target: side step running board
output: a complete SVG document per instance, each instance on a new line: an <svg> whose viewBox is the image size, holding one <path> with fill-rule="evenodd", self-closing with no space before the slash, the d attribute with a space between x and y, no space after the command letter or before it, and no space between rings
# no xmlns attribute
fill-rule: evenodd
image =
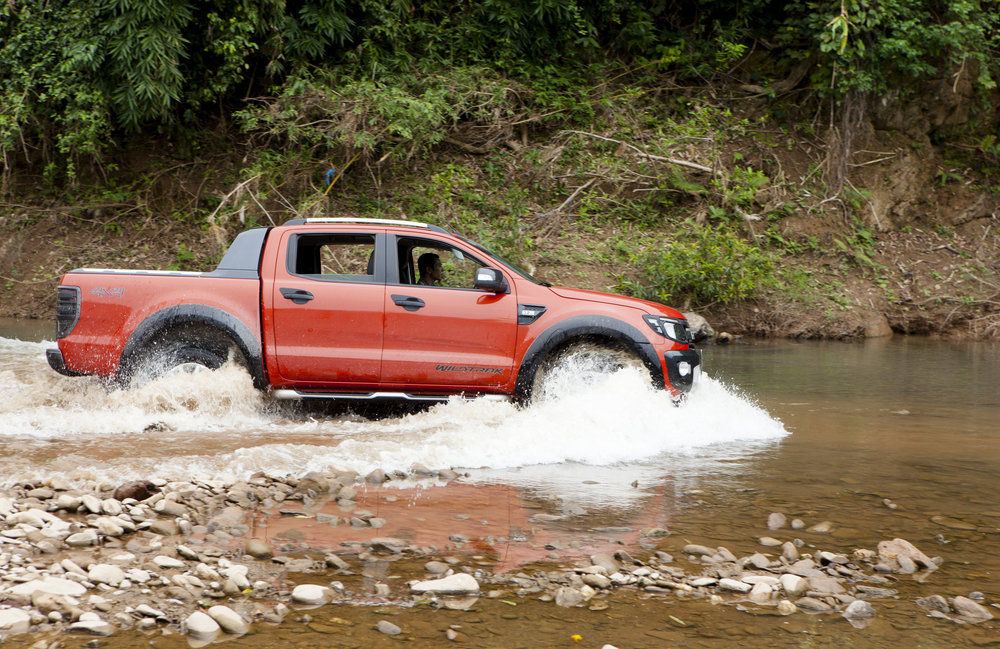
<svg viewBox="0 0 1000 649"><path fill-rule="evenodd" d="M280 400L333 399L358 400L391 400L444 402L455 396L468 400L481 399L491 401L509 401L508 396L491 394L479 395L424 395L399 392L344 393L324 393L304 392L288 389L280 389L269 392L273 397Z"/></svg>

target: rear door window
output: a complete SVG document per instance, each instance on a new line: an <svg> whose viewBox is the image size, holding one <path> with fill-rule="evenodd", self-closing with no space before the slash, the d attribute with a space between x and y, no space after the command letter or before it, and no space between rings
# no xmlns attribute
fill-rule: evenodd
<svg viewBox="0 0 1000 649"><path fill-rule="evenodd" d="M375 235L349 234L302 234L296 236L289 247L288 256L288 271L292 274L311 279L326 281L360 283L380 283L385 281L378 265L376 239Z"/></svg>

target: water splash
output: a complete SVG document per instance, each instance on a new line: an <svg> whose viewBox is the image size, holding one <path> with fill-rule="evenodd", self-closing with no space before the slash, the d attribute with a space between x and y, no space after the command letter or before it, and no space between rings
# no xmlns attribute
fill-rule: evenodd
<svg viewBox="0 0 1000 649"><path fill-rule="evenodd" d="M301 475L309 471L342 467L364 474L376 468L407 471L417 462L432 468L456 467L476 470L478 474L545 473L531 467L590 467L589 471L626 466L634 471L646 465L662 472L663 465L714 452L740 454L783 437L787 430L764 410L707 376L687 400L677 406L667 392L651 389L646 373L629 365L611 374L575 367L550 384L548 397L525 407L506 402L452 400L423 412L373 422L356 416L320 417L276 403L254 389L247 373L237 367L166 378L134 391L110 390L94 379L60 377L43 365L45 344L0 341L0 443L26 442L19 455L34 453L37 465L54 472L67 470L65 456L71 452L77 478L118 480L155 477L174 478L196 474L246 476L256 472Z"/></svg>

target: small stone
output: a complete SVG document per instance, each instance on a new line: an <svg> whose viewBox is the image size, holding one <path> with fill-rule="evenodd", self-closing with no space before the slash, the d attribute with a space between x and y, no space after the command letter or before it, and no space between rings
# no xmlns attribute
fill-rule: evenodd
<svg viewBox="0 0 1000 649"><path fill-rule="evenodd" d="M365 477L365 481L371 484L380 484L384 483L387 479L386 474L380 469L376 469L371 472Z"/></svg>
<svg viewBox="0 0 1000 649"><path fill-rule="evenodd" d="M829 533L833 530L834 524L829 521L824 521L809 528L806 531L818 534L825 534Z"/></svg>
<svg viewBox="0 0 1000 649"><path fill-rule="evenodd" d="M610 573L608 574L616 572L620 569L620 563L609 554L601 553L590 555L590 560L592 565L604 567Z"/></svg>
<svg viewBox="0 0 1000 649"><path fill-rule="evenodd" d="M31 616L27 613L18 609L6 609L0 611L0 634L9 634L13 635L26 633L30 630L31 624Z"/></svg>
<svg viewBox="0 0 1000 649"><path fill-rule="evenodd" d="M351 565L335 554L332 553L325 556L325 562L329 567L341 570L349 570Z"/></svg>
<svg viewBox="0 0 1000 649"><path fill-rule="evenodd" d="M780 576L779 580L783 589L788 596L793 597L799 597L809 590L809 584L807 580L797 575L787 573Z"/></svg>
<svg viewBox="0 0 1000 649"><path fill-rule="evenodd" d="M570 587L561 587L554 593L555 602L558 606L567 608L579 605L586 599L581 590Z"/></svg>
<svg viewBox="0 0 1000 649"><path fill-rule="evenodd" d="M398 635L402 633L402 630L396 625L383 619L376 624L376 630L387 635Z"/></svg>
<svg viewBox="0 0 1000 649"><path fill-rule="evenodd" d="M791 528L794 530L801 530L806 527L805 523L800 519L793 519L791 523Z"/></svg>
<svg viewBox="0 0 1000 649"><path fill-rule="evenodd" d="M447 572L450 568L448 564L438 561L430 561L424 565L424 570L429 573L434 574L443 574Z"/></svg>
<svg viewBox="0 0 1000 649"><path fill-rule="evenodd" d="M778 540L771 537L761 537L759 540L760 545L767 547L774 547L781 546L782 542Z"/></svg>
<svg viewBox="0 0 1000 649"><path fill-rule="evenodd" d="M443 595L457 595L478 593L480 589L479 584L473 576L465 573L458 573L441 579L417 582L410 586L412 591L416 593L425 593L434 592Z"/></svg>
<svg viewBox="0 0 1000 649"><path fill-rule="evenodd" d="M82 633L104 637L111 636L114 632L115 628L110 624L101 620L83 620L81 616L81 620L69 626L67 630L70 633Z"/></svg>
<svg viewBox="0 0 1000 649"><path fill-rule="evenodd" d="M773 530L783 529L787 524L787 520L783 513L771 513L768 518L767 523L768 529Z"/></svg>
<svg viewBox="0 0 1000 649"><path fill-rule="evenodd" d="M979 621L983 620L992 619L993 615L985 608L971 599L961 596L956 596L952 602L952 606L956 614L966 618Z"/></svg>
<svg viewBox="0 0 1000 649"><path fill-rule="evenodd" d="M715 554L717 550L713 550L705 546L693 544L689 544L683 547L683 553L698 556L711 556Z"/></svg>
<svg viewBox="0 0 1000 649"><path fill-rule="evenodd" d="M868 602L860 600L856 600L847 607L842 614L855 628L864 628L869 624L871 619L877 617L877 613L873 607Z"/></svg>
<svg viewBox="0 0 1000 649"><path fill-rule="evenodd" d="M296 587L292 592L292 600L297 603L314 605L327 603L330 599L332 595L332 591L324 586L309 584L303 584Z"/></svg>
<svg viewBox="0 0 1000 649"><path fill-rule="evenodd" d="M208 640L212 639L221 632L221 627L212 617L205 613L197 610L186 619L186 626L188 634L197 639L204 640Z"/></svg>
<svg viewBox="0 0 1000 649"><path fill-rule="evenodd" d="M756 603L761 604L768 602L771 598L773 590L771 586L766 583L759 583L754 584L748 596L750 600Z"/></svg>
<svg viewBox="0 0 1000 649"><path fill-rule="evenodd" d="M790 615L794 613L798 610L794 603L786 599L785 600L781 600L778 604L777 610L780 615L785 616Z"/></svg>
<svg viewBox="0 0 1000 649"><path fill-rule="evenodd" d="M104 583L113 586L118 586L126 577L124 572L120 567L107 564L98 564L91 567L88 573L88 579L93 582L98 583Z"/></svg>
<svg viewBox="0 0 1000 649"><path fill-rule="evenodd" d="M225 606L214 606L208 609L207 613L226 633L240 635L247 633L250 629L250 625L237 613L230 608Z"/></svg>
<svg viewBox="0 0 1000 649"><path fill-rule="evenodd" d="M147 480L140 480L122 484L115 490L113 496L116 500L123 501L130 498L140 501L146 500L153 495L160 492L159 488L151 482Z"/></svg>
<svg viewBox="0 0 1000 649"><path fill-rule="evenodd" d="M785 542L782 546L782 557L788 561L793 563L799 560L800 556L798 550L792 542Z"/></svg>
<svg viewBox="0 0 1000 649"><path fill-rule="evenodd" d="M182 561L176 558L160 555L153 559L153 563L161 568L170 569L184 569L187 565Z"/></svg>
<svg viewBox="0 0 1000 649"><path fill-rule="evenodd" d="M747 593L752 590L752 586L744 582L729 578L724 578L719 581L719 589L728 590L743 593Z"/></svg>
<svg viewBox="0 0 1000 649"><path fill-rule="evenodd" d="M815 611L829 611L833 608L829 604L817 599L809 597L804 597L796 600L796 605L800 608Z"/></svg>
<svg viewBox="0 0 1000 649"><path fill-rule="evenodd" d="M269 559L274 557L274 550L270 545L263 541L258 539L250 539L246 541L245 548L247 554L257 559Z"/></svg>

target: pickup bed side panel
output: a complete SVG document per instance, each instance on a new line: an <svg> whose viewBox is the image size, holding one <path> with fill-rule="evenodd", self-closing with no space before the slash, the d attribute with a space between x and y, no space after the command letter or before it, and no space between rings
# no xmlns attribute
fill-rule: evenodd
<svg viewBox="0 0 1000 649"><path fill-rule="evenodd" d="M260 321L260 280L208 277L198 274L180 274L129 272L74 271L63 276L61 285L80 287L81 303L79 320L69 336L57 341L67 369L74 372L109 377L115 376L128 340L146 319L162 310L183 305L203 307L227 314L230 329L237 330L236 321L242 325L243 334L256 342L256 357L260 358ZM160 316L149 323L177 323L176 318ZM254 346L245 340L246 351L251 351ZM209 311L197 309L204 319Z"/></svg>

